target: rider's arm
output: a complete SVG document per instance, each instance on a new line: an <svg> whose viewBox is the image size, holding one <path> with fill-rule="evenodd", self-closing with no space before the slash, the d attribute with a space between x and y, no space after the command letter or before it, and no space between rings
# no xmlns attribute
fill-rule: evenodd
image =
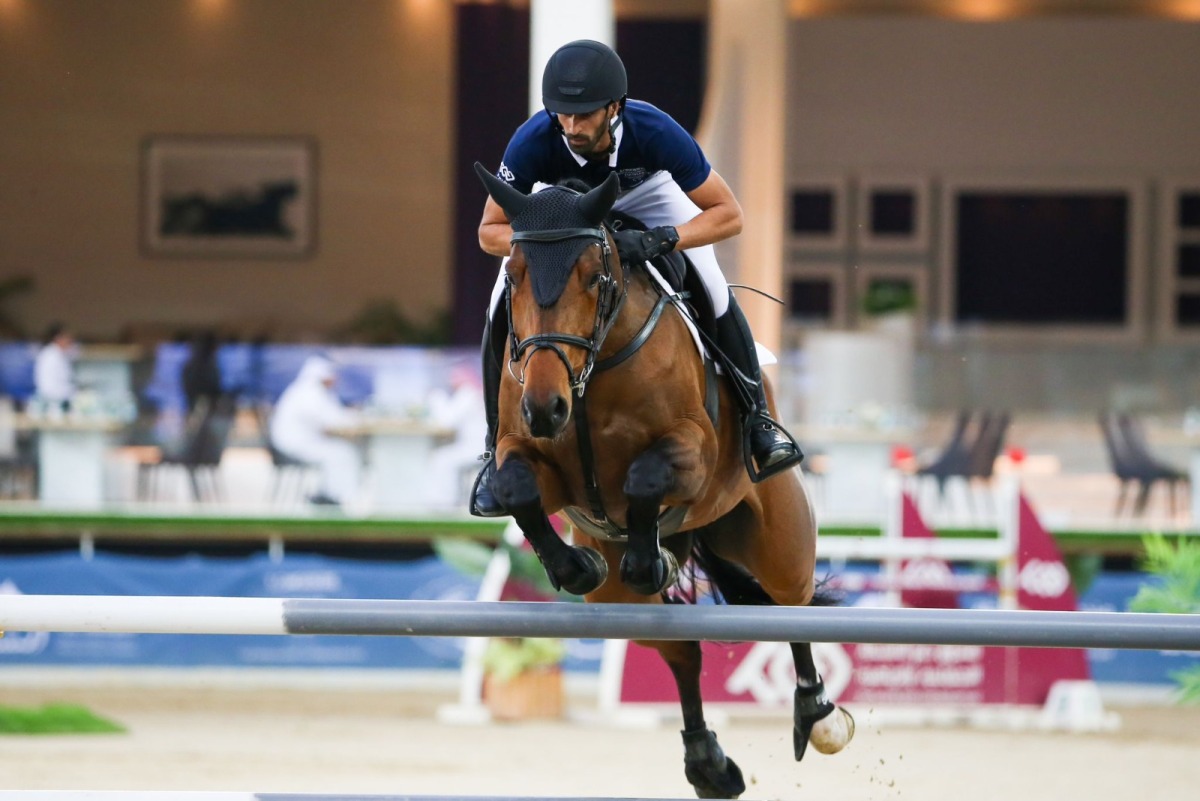
<svg viewBox="0 0 1200 801"><path fill-rule="evenodd" d="M713 169L704 181L697 187L685 194L701 209L701 213L676 228L680 239L675 247L679 250L716 243L737 235L743 230L743 215L741 207L729 186Z"/></svg>
<svg viewBox="0 0 1200 801"><path fill-rule="evenodd" d="M508 256L511 249L510 241L512 236L512 228L504 211L496 202L489 197L486 201L478 231L478 236L480 247L489 254L502 257Z"/></svg>

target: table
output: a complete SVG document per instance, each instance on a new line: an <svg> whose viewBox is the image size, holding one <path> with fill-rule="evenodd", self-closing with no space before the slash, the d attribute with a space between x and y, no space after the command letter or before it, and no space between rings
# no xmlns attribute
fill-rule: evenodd
<svg viewBox="0 0 1200 801"><path fill-rule="evenodd" d="M453 429L437 426L425 421L408 418L365 418L355 425L333 429L330 433L339 436L365 439L372 484L373 511L398 511L422 509L428 506L423 497L423 489L431 454L438 444L452 440L456 433Z"/></svg>
<svg viewBox="0 0 1200 801"><path fill-rule="evenodd" d="M820 505L823 517L830 521L880 524L885 513L885 479L892 467L892 447L912 441L915 432L907 428L837 427L806 425L793 428L792 432L806 450L820 449L825 455L826 468L823 477L823 489Z"/></svg>
<svg viewBox="0 0 1200 801"><path fill-rule="evenodd" d="M105 475L105 460L113 435L124 428L124 422L110 418L34 418L23 416L17 419L17 428L27 430L34 430L38 433L39 497L43 504L54 506L95 508L103 505L106 496Z"/></svg>

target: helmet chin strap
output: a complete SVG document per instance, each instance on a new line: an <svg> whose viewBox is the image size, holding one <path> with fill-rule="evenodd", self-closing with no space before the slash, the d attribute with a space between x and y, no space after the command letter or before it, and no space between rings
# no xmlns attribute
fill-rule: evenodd
<svg viewBox="0 0 1200 801"><path fill-rule="evenodd" d="M618 109L609 122L608 129L610 140L606 153L610 155L615 152L616 146L616 131L620 124L625 105L625 97L617 101Z"/></svg>

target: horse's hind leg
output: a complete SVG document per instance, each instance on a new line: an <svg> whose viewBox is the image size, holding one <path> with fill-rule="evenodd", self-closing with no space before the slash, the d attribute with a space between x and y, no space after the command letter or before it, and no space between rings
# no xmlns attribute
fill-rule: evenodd
<svg viewBox="0 0 1200 801"><path fill-rule="evenodd" d="M753 497L718 525L711 527L705 541L718 557L740 564L755 577L770 601L779 605L802 606L813 602L816 588L814 575L817 527L805 489L797 476L789 472L755 485ZM854 721L848 712L830 701L814 664L810 643L792 643L791 647L797 675L794 703L794 754L797 761L802 759L810 742L821 753L835 753L845 747L854 736Z"/></svg>
<svg viewBox="0 0 1200 801"><path fill-rule="evenodd" d="M638 641L638 644L656 649L670 669L677 687L683 719L682 737L684 748L685 775L699 798L738 798L746 789L741 770L733 760L725 755L714 734L708 727L704 717L700 686L702 652L700 643L693 641ZM585 598L590 603L661 603L661 596L644 596L620 582L610 582ZM577 540L594 544L611 564L621 561L623 546L617 543L596 541L577 533Z"/></svg>
<svg viewBox="0 0 1200 801"><path fill-rule="evenodd" d="M556 590L561 589L576 595L583 595L601 586L607 577L607 563L595 549L570 546L564 542L553 528L544 510L535 475L529 465L520 456L509 456L499 468L492 482L492 490L499 501L514 518L545 568L550 581Z"/></svg>
<svg viewBox="0 0 1200 801"><path fill-rule="evenodd" d="M853 718L847 710L834 704L829 698L822 679L815 667L810 643L792 643L791 648L797 673L797 684L794 697L794 723L793 740L795 761L803 760L809 742L821 753L828 754L836 753L846 746L854 736L855 725Z"/></svg>

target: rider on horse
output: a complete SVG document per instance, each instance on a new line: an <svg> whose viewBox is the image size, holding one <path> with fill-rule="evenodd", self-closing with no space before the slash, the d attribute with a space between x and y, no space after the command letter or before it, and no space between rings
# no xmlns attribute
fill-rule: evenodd
<svg viewBox="0 0 1200 801"><path fill-rule="evenodd" d="M794 441L770 415L752 333L715 258L713 244L739 234L742 228L742 210L728 185L710 165L698 144L671 116L646 102L627 99L627 75L620 57L607 45L580 39L560 47L548 61L541 83L545 113L536 113L515 132L506 149L497 177L526 194L536 183L554 184L572 177L597 187L613 171L618 175L621 191L613 210L642 221L650 230L617 230L613 235L624 262L637 265L677 250L685 252L704 291L715 322L706 328L715 331L715 346L725 355L727 372L744 390L732 394L742 402L741 417L752 463L746 466L757 481L798 464L803 456ZM488 430L484 465L471 496L471 513L480 516L498 516L506 512L491 493L501 368L507 333L502 312L505 275L503 268L493 291L482 346L483 371ZM479 228L480 246L489 254L509 256L513 227L503 209L489 196Z"/></svg>

